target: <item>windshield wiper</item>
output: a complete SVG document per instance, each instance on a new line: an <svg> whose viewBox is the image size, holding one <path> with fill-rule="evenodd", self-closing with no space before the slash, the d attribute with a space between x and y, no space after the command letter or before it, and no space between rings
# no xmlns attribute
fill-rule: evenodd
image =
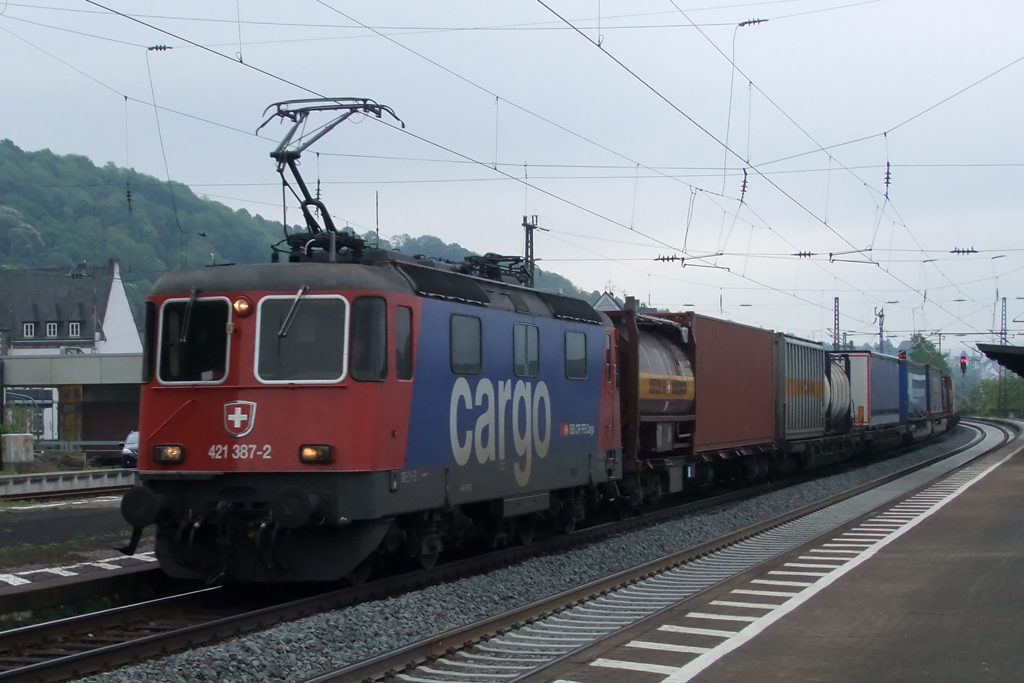
<svg viewBox="0 0 1024 683"><path fill-rule="evenodd" d="M197 297L197 289L194 285L191 289L189 300L186 305L182 327L181 337L180 335L179 343L185 343L187 339L192 311Z"/></svg>
<svg viewBox="0 0 1024 683"><path fill-rule="evenodd" d="M293 302L278 332L278 337L282 338L286 336L293 322L301 301L310 288L307 284L303 284L299 289Z"/></svg>

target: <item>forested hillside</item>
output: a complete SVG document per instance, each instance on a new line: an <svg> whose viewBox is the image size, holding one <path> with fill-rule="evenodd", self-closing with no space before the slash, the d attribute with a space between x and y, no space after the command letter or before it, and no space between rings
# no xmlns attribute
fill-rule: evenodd
<svg viewBox="0 0 1024 683"><path fill-rule="evenodd" d="M133 304L142 299L160 275L187 262L191 266L203 265L213 252L219 262L257 263L269 261L270 246L283 238L281 223L198 196L186 186L165 181L108 163L100 168L82 155L56 155L48 150L25 152L8 140L0 140L0 265L19 268L72 267L78 264L101 265L113 257L119 258ZM459 261L472 252L455 243L448 244L435 237L400 235L380 246L398 248L405 253ZM594 300L599 294L582 292L562 276L540 272L537 287Z"/></svg>

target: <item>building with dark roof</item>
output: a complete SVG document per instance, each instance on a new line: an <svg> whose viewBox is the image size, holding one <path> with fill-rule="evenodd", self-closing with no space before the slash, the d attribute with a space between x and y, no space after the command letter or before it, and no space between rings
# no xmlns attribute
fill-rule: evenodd
<svg viewBox="0 0 1024 683"><path fill-rule="evenodd" d="M133 315L121 277L119 263L115 258L104 267L79 267L71 269L0 269L0 387L4 387L0 400L9 409L13 405L32 406L32 431L44 439L68 441L117 441L137 426L139 388L141 384L142 346L138 323ZM10 417L10 411L0 410L0 418Z"/></svg>

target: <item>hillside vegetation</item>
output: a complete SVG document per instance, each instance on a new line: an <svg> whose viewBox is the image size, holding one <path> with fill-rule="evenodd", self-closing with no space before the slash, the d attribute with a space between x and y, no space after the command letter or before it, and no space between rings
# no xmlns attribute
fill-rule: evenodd
<svg viewBox="0 0 1024 683"><path fill-rule="evenodd" d="M190 266L205 264L212 252L219 263L268 263L271 245L283 239L281 223L198 196L186 185L168 182L108 163L100 168L83 155L57 155L48 150L25 152L8 140L0 140L0 265L12 268L71 268L79 264L102 265L115 256L121 260L123 277L134 305L143 299L159 276L187 261ZM399 248L405 253L458 261L473 253L456 243L448 244L433 236L400 235L380 246ZM538 272L537 287L594 301L599 293L584 293L567 279L551 273Z"/></svg>

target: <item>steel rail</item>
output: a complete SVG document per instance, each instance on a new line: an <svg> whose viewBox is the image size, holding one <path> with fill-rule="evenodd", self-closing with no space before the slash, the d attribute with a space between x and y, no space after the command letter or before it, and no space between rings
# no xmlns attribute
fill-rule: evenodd
<svg viewBox="0 0 1024 683"><path fill-rule="evenodd" d="M86 499L126 493L132 487L127 485L109 486L54 491L45 491L0 495L0 501L45 501L69 499Z"/></svg>

